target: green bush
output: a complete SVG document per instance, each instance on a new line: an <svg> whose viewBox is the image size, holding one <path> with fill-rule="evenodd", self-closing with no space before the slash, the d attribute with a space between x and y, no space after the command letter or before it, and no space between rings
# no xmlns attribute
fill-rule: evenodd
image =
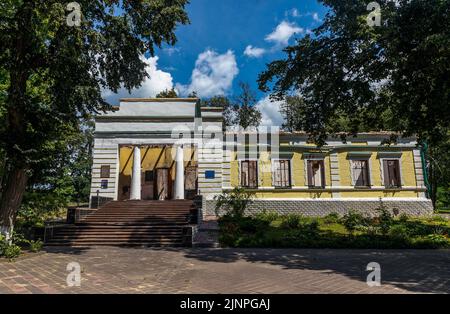
<svg viewBox="0 0 450 314"><path fill-rule="evenodd" d="M274 212L269 212L263 211L265 212L258 213L253 217L257 220L259 220L265 222L269 224L278 219L280 216L278 213Z"/></svg>
<svg viewBox="0 0 450 314"><path fill-rule="evenodd" d="M29 248L31 252L37 252L41 251L43 246L43 242L39 240L33 241L35 240L31 240L30 242L29 240Z"/></svg>
<svg viewBox="0 0 450 314"><path fill-rule="evenodd" d="M401 223L405 223L409 220L409 216L405 213L401 213L398 219L398 221Z"/></svg>
<svg viewBox="0 0 450 314"><path fill-rule="evenodd" d="M393 219L392 215L380 200L380 205L376 210L380 212L380 213L376 220L382 234L385 235L388 233L393 223Z"/></svg>
<svg viewBox="0 0 450 314"><path fill-rule="evenodd" d="M405 225L401 224L397 224L390 227L389 232L389 236L395 239L400 239L404 240L409 238L410 234L407 227Z"/></svg>
<svg viewBox="0 0 450 314"><path fill-rule="evenodd" d="M280 227L284 229L297 229L300 225L302 217L300 215L296 214L289 214L284 216L283 215Z"/></svg>
<svg viewBox="0 0 450 314"><path fill-rule="evenodd" d="M367 219L358 212L354 211L355 210L350 210L341 218L341 222L350 234L353 235L354 231L355 231L359 228L357 227L362 227L367 225Z"/></svg>
<svg viewBox="0 0 450 314"><path fill-rule="evenodd" d="M252 202L252 199L255 193L244 190L246 189L236 187L230 191L226 191L219 195L214 197L216 201L215 210L216 216L220 216L222 210L225 212L225 215L229 215L235 217L243 217L246 209Z"/></svg>
<svg viewBox="0 0 450 314"><path fill-rule="evenodd" d="M5 237L1 235L0 236L0 256L11 259L19 256L21 252L21 250L19 246L10 241L7 241Z"/></svg>
<svg viewBox="0 0 450 314"><path fill-rule="evenodd" d="M333 212L323 217L323 221L328 224L337 223L338 223L340 218L338 214L338 213Z"/></svg>

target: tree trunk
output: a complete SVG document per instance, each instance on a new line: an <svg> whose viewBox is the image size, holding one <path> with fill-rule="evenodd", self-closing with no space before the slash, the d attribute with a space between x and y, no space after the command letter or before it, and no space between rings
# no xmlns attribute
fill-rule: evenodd
<svg viewBox="0 0 450 314"><path fill-rule="evenodd" d="M1 195L0 204L0 233L4 235L8 241L12 234L13 229L17 212L21 204L23 196L27 183L28 177L26 169L22 168L14 168L9 172L7 177L4 183L4 188Z"/></svg>

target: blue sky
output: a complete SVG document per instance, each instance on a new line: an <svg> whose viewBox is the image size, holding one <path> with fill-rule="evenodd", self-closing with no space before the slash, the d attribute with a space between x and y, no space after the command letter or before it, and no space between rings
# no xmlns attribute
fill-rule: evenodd
<svg viewBox="0 0 450 314"><path fill-rule="evenodd" d="M178 27L176 31L178 42L174 47L165 47L157 50L155 58L148 58L150 79L143 83L140 89L133 91L131 95L122 89L117 96L106 92L104 97L115 105L120 97L152 97L162 89L174 87L182 97L194 90L202 97L208 97L218 94L231 95L238 92L238 82L247 82L257 92L263 117L263 124L279 123L277 104L270 104L266 95L258 91L256 81L259 73L263 71L267 63L284 57L282 49L289 44L294 43L294 39L302 36L320 24L327 10L316 1L312 0L300 1L286 0L192 0L187 9L192 24Z"/></svg>

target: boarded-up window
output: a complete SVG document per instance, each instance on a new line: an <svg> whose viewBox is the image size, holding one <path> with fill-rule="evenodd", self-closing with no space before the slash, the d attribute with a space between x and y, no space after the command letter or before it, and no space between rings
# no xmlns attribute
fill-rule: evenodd
<svg viewBox="0 0 450 314"><path fill-rule="evenodd" d="M369 171L368 160L351 160L352 174L352 175L354 186L359 187L366 187L370 186Z"/></svg>
<svg viewBox="0 0 450 314"><path fill-rule="evenodd" d="M324 161L322 160L308 160L307 163L308 185L310 187L325 187L325 180Z"/></svg>
<svg viewBox="0 0 450 314"><path fill-rule="evenodd" d="M103 165L101 166L100 177L103 178L109 178L110 176L110 165Z"/></svg>
<svg viewBox="0 0 450 314"><path fill-rule="evenodd" d="M401 185L400 172L399 160L397 159L394 159L390 160L383 160L383 164L384 182L385 187L400 187Z"/></svg>
<svg viewBox="0 0 450 314"><path fill-rule="evenodd" d="M273 173L274 181L274 186L277 187L290 187L291 185L290 170L290 164L289 160L275 160L273 165L274 165Z"/></svg>
<svg viewBox="0 0 450 314"><path fill-rule="evenodd" d="M255 188L258 186L257 182L258 178L257 177L257 161L241 161L241 185L242 187Z"/></svg>

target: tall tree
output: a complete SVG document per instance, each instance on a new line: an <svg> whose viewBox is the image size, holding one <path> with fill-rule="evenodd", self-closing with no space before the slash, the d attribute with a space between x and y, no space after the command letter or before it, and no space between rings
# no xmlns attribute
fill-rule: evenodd
<svg viewBox="0 0 450 314"><path fill-rule="evenodd" d="M138 87L147 76L142 55L149 53L153 55L155 46L161 46L163 42L173 45L176 41L174 31L177 25L189 23L185 7L187 0L122 0L78 1L79 6L67 6L67 2L52 0L6 0L0 4L0 71L5 73L8 83L0 94L5 96L0 125L0 146L4 153L5 163L2 179L0 203L0 232L8 236L11 232L29 177L37 170L36 166L52 152L55 146L51 143L59 142L65 128L78 128L79 117L85 117L91 112L98 112L111 107L104 101L101 94L102 89L109 89L115 92L122 86L129 90Z"/></svg>
<svg viewBox="0 0 450 314"><path fill-rule="evenodd" d="M287 58L270 63L267 70L259 76L259 86L264 91L271 91L274 99L282 99L287 95L298 94L302 96L303 102L300 107L305 119L303 127L317 143L323 143L333 122L343 116L352 127L350 134L358 131L361 126L372 129L381 128L379 115L386 114L396 123L391 124L392 130L405 135L417 134L420 140L427 140L432 145L438 144L446 136L450 119L450 101L449 97L450 85L450 0L403 0L395 1L383 0L377 1L381 6L381 20L379 26L367 21L372 12L367 11L367 0L320 0L329 10L322 25L314 30L313 35L307 35L292 46L285 48Z"/></svg>
<svg viewBox="0 0 450 314"><path fill-rule="evenodd" d="M255 92L250 88L249 84L240 82L239 84L241 91L238 95L234 97L234 101L233 108L236 113L235 116L234 124L241 126L244 130L250 127L256 127L260 125L261 119L261 113L255 106L257 101Z"/></svg>

